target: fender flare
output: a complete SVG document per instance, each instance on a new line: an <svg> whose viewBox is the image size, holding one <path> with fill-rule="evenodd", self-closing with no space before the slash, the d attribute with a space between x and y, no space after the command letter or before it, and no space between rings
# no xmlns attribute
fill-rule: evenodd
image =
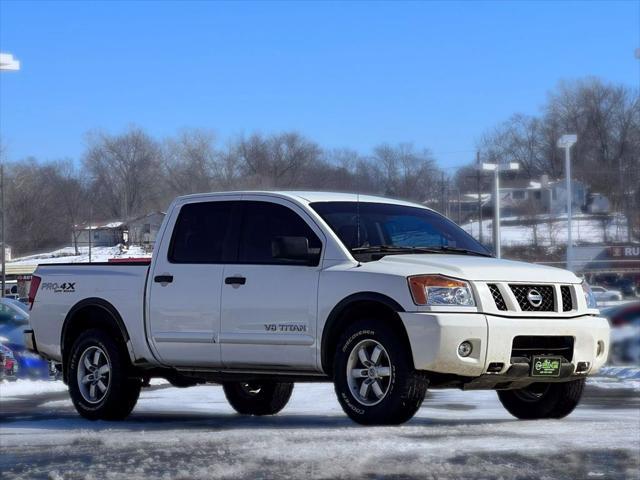
<svg viewBox="0 0 640 480"><path fill-rule="evenodd" d="M386 295L376 292L365 291L352 294L344 298L333 307L326 320L323 327L321 343L321 365L324 371L328 361L328 343L330 339L330 335L333 331L340 317L351 305L361 302L365 302L378 303L384 305L394 312L405 312L405 309L394 299Z"/></svg>
<svg viewBox="0 0 640 480"><path fill-rule="evenodd" d="M115 322L122 336L125 345L127 345L130 339L130 337L121 316L115 307L107 301L101 298L93 297L81 300L70 309L65 318L61 334L61 354L64 359L64 351L65 339L68 332L68 328L75 315L81 310L88 307L98 307L105 311Z"/></svg>

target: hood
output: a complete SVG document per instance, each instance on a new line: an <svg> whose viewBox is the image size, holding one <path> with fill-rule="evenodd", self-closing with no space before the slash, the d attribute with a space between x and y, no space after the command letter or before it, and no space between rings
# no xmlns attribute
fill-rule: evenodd
<svg viewBox="0 0 640 480"><path fill-rule="evenodd" d="M383 270L387 268L396 271L402 271L405 275L428 274L440 274L475 281L550 283L580 283L581 281L577 276L568 270L522 262L486 257L465 255L427 254L411 254L409 255L389 255L376 262L368 262L367 266L375 264Z"/></svg>

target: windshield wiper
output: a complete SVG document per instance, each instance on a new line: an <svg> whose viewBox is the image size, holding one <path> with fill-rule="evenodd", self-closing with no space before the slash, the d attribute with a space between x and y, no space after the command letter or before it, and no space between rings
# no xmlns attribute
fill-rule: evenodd
<svg viewBox="0 0 640 480"><path fill-rule="evenodd" d="M493 255L486 253L476 251L462 248L443 245L444 246L428 247L436 252L442 253L442 252L462 254L469 255L473 255L487 257L493 257Z"/></svg>
<svg viewBox="0 0 640 480"><path fill-rule="evenodd" d="M378 253L382 252L387 253L404 253L421 252L430 250L431 249L420 247L397 246L391 245L377 245L375 246L357 247L351 249L351 252L358 253Z"/></svg>
<svg viewBox="0 0 640 480"><path fill-rule="evenodd" d="M432 246L434 247L420 246L412 247L408 246L378 245L379 246L358 247L350 249L354 253L434 253L439 254L446 253L450 253L481 256L488 257L492 257L491 254L455 247L445 246Z"/></svg>

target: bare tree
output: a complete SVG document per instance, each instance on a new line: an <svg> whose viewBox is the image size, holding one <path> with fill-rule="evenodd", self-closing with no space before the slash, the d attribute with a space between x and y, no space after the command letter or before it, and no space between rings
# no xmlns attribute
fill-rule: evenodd
<svg viewBox="0 0 640 480"><path fill-rule="evenodd" d="M244 179L251 187L268 188L296 188L305 184L305 169L312 164L320 160L321 149L315 144L296 133L284 133L267 137L256 134L246 139L242 138L237 142L236 153L240 161L240 169L244 175Z"/></svg>
<svg viewBox="0 0 640 480"><path fill-rule="evenodd" d="M373 161L377 163L382 176L383 194L418 201L423 201L433 197L437 189L436 180L440 175L434 159L428 150L417 152L411 144L400 144L396 146L391 146L387 144L383 144L375 148Z"/></svg>
<svg viewBox="0 0 640 480"><path fill-rule="evenodd" d="M110 135L102 133L89 134L88 148L84 156L83 165L92 180L92 193L97 202L97 210L108 216L115 218L126 219L145 210L156 206L158 202L158 193L163 188L161 152L157 142L139 128L131 128L121 135Z"/></svg>
<svg viewBox="0 0 640 480"><path fill-rule="evenodd" d="M168 198L178 195L200 192L207 192L213 189L218 168L217 153L214 148L214 137L212 133L200 130L186 130L176 137L167 139L164 143L163 154L163 165L168 186L170 190Z"/></svg>

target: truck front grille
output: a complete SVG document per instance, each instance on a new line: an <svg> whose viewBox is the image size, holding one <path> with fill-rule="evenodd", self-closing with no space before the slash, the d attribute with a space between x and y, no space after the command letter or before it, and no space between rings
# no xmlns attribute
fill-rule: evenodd
<svg viewBox="0 0 640 480"><path fill-rule="evenodd" d="M502 311L506 311L507 307L503 297L497 285L495 284L488 284L488 288L490 289L492 295L497 308Z"/></svg>
<svg viewBox="0 0 640 480"><path fill-rule="evenodd" d="M562 309L564 312L573 310L573 304L570 287L568 286L561 286L562 305Z"/></svg>
<svg viewBox="0 0 640 480"><path fill-rule="evenodd" d="M532 311L543 312L554 311L555 300L554 287L547 285L532 285L510 284L510 287L522 311ZM540 302L538 305L537 296L538 294L541 298Z"/></svg>
<svg viewBox="0 0 640 480"><path fill-rule="evenodd" d="M530 360L533 355L551 355L562 356L567 362L571 362L573 357L574 342L574 338L570 336L518 336L513 339L511 358L526 358Z"/></svg>

